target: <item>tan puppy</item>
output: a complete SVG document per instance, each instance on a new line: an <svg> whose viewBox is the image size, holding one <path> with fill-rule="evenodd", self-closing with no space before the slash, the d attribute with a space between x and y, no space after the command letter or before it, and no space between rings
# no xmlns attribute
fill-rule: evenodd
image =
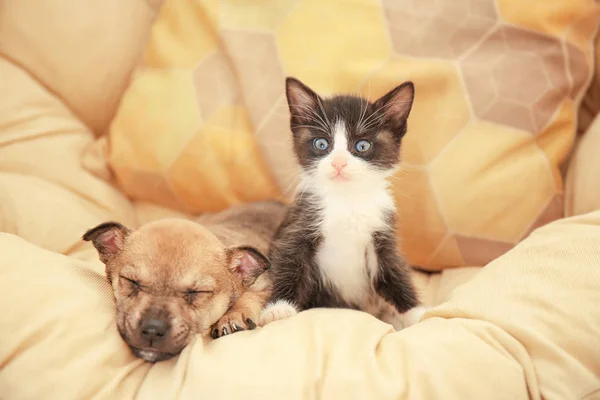
<svg viewBox="0 0 600 400"><path fill-rule="evenodd" d="M261 311L271 292L271 283L265 271L270 267L265 255L270 242L285 213L285 206L275 202L260 202L235 207L223 212L198 218L198 223L182 219L164 219L149 223L136 230L131 230L116 222L106 222L84 233L83 239L92 242L106 268L107 277L113 288L117 307L117 327L122 337L136 355L150 362L164 360L176 355L198 334L215 338L242 330L255 328Z"/></svg>

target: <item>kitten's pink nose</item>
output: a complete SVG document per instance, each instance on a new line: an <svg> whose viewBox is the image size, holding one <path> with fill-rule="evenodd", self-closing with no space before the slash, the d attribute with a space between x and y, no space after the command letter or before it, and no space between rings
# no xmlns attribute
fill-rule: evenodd
<svg viewBox="0 0 600 400"><path fill-rule="evenodd" d="M342 157L334 157L332 160L331 164L338 172L338 173L347 166L347 162L346 158Z"/></svg>

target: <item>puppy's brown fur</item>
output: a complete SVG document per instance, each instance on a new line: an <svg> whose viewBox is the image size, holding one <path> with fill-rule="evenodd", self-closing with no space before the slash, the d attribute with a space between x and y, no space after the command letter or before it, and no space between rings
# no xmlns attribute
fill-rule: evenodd
<svg viewBox="0 0 600 400"><path fill-rule="evenodd" d="M235 207L221 213L200 217L198 223L182 219L165 219L152 222L134 231L116 222L104 223L86 232L82 238L93 243L106 267L107 277L113 288L117 306L117 327L122 337L137 356L152 362L167 359L177 354L199 333L214 338L245 329L254 329L261 310L271 293L271 281L265 272L270 266L264 255L272 238L285 213L285 206L275 202L260 202Z"/></svg>

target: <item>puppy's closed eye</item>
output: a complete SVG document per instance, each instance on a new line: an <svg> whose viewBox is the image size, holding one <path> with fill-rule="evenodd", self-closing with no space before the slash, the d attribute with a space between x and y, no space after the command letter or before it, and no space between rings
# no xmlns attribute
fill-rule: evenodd
<svg viewBox="0 0 600 400"><path fill-rule="evenodd" d="M120 279L125 282L130 291L129 295L131 296L135 296L142 289L141 284L137 281L133 279L125 277L126 276L119 276Z"/></svg>
<svg viewBox="0 0 600 400"><path fill-rule="evenodd" d="M133 279L125 277L126 276L120 276L120 278L130 283L135 286L140 287L140 286L139 282Z"/></svg>
<svg viewBox="0 0 600 400"><path fill-rule="evenodd" d="M190 289L185 291L184 295L186 299L190 304L193 303L201 298L206 298L210 297L213 293L215 291L211 290L204 290Z"/></svg>

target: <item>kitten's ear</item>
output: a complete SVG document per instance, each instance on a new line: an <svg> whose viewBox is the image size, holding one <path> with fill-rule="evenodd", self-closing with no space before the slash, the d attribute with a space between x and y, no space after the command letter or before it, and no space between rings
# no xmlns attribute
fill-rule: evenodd
<svg viewBox="0 0 600 400"><path fill-rule="evenodd" d="M115 222L106 222L95 227L87 231L82 238L85 241L91 241L98 253L101 261L105 264L118 254L123 248L125 239L132 231L119 223Z"/></svg>
<svg viewBox="0 0 600 400"><path fill-rule="evenodd" d="M408 81L396 87L374 102L374 110L381 110L383 124L389 126L393 132L402 136L406 133L406 121L411 111L415 93L414 84Z"/></svg>
<svg viewBox="0 0 600 400"><path fill-rule="evenodd" d="M290 109L292 125L296 123L302 124L310 120L314 119L313 113L314 114L318 106L320 99L318 95L311 89L299 80L290 76L286 80L286 93L289 109Z"/></svg>

